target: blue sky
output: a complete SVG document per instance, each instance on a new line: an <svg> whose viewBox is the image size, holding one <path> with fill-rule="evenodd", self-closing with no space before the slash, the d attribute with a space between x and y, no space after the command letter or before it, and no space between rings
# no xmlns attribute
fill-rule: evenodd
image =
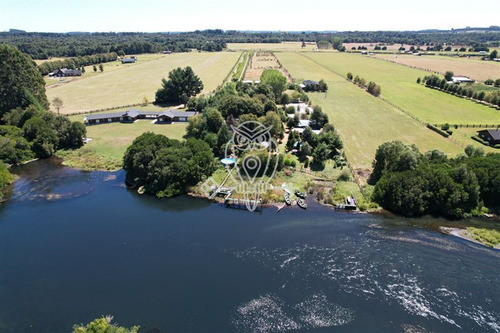
<svg viewBox="0 0 500 333"><path fill-rule="evenodd" d="M500 25L500 0L483 0L479 2L458 0L430 0L408 1L380 0L345 0L340 2L331 0L265 0L211 0L85 0L0 0L0 31L16 28L28 31L58 32L77 31L141 31L146 32L169 31L190 31L198 29L216 28L242 30L317 30L414 30L431 28L446 29L470 26L481 26Z"/></svg>

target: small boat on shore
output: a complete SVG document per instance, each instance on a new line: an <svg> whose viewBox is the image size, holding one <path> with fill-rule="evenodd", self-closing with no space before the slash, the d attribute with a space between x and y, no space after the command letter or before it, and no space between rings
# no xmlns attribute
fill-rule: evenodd
<svg viewBox="0 0 500 333"><path fill-rule="evenodd" d="M307 205L305 201L302 199L298 199L297 201L297 205L301 208L303 209L307 209Z"/></svg>
<svg viewBox="0 0 500 333"><path fill-rule="evenodd" d="M307 198L306 197L306 194L303 193L299 191L295 191L295 195L300 198L303 199Z"/></svg>
<svg viewBox="0 0 500 333"><path fill-rule="evenodd" d="M284 200L286 204L287 205L291 205L291 201L290 196L289 194L285 192L284 199Z"/></svg>

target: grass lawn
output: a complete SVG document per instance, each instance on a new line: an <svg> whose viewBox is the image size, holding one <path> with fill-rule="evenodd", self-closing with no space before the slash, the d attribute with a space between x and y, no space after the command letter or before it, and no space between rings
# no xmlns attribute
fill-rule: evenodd
<svg viewBox="0 0 500 333"><path fill-rule="evenodd" d="M128 146L132 143L135 138L148 131L164 135L170 138L181 140L186 130L187 123L179 123L159 125L152 124L152 120L139 120L134 123L129 124L125 123L115 123L87 126L87 137L93 140L86 144L82 148L75 150L59 151L58 156L64 158L64 163L68 166L91 170L97 169L112 170L116 170L122 168L122 158Z"/></svg>
<svg viewBox="0 0 500 333"><path fill-rule="evenodd" d="M398 54L396 59L393 55L387 54L377 54L376 57L391 61L397 63L435 71L443 74L448 70L453 71L455 75L463 75L468 76L475 80L484 81L490 78L495 80L495 79L500 78L500 63L491 61L485 61L475 58L466 58L442 56L423 56L401 55Z"/></svg>
<svg viewBox="0 0 500 333"><path fill-rule="evenodd" d="M123 69L127 69L131 67L143 64L149 61L158 59L166 55L160 54L139 54L137 57L137 63L122 64L120 60L110 62L102 63L103 67L103 72L99 71L99 66L100 65L96 64L97 71L95 73L93 70L93 65L85 66L85 72L82 76L70 77L65 77L61 78L45 76L46 88L50 89L54 88L58 86L62 86L70 82L88 79L97 76L101 76L109 72Z"/></svg>
<svg viewBox="0 0 500 333"><path fill-rule="evenodd" d="M364 78L368 81L374 81L381 86L383 98L405 110L425 122L432 123L458 123L477 124L500 123L500 114L497 110L460 98L416 84L416 79L430 74L428 72L403 66L393 63L358 54L334 53L300 53L306 58L343 76L350 72ZM289 68L293 76L293 71Z"/></svg>
<svg viewBox="0 0 500 333"><path fill-rule="evenodd" d="M483 128L458 128L456 129L452 127L450 129L453 131L452 138L458 141L465 146L472 144L477 147L481 147L486 153L492 152L493 153L500 153L500 149L498 149L488 146L482 144L470 138L475 135L477 135L477 131L485 129Z"/></svg>
<svg viewBox="0 0 500 333"><path fill-rule="evenodd" d="M204 84L203 92L208 93L213 91L221 84L240 56L240 52L224 52L204 53L193 52L162 55L158 58L147 61L140 55L137 64L125 65L113 62L106 65L103 73L90 73L88 69L85 76L70 82L46 88L49 101L56 97L62 98L64 105L60 113L70 114L70 113L138 103L145 97L153 101L157 90L161 85L161 79L167 76L170 71L177 67L191 66L196 74L200 77Z"/></svg>
<svg viewBox="0 0 500 333"><path fill-rule="evenodd" d="M295 78L324 79L329 87L328 93L309 93L313 104L320 105L329 116L330 121L338 131L344 143L346 155L352 166L356 169L370 169L377 147L386 141L399 140L407 144L415 143L422 152L432 149L438 149L451 155L456 155L464 150L449 140L430 130L420 123L380 99L376 98L322 66L309 59L312 54L307 54L308 58L302 53L279 53L277 55L283 65Z"/></svg>
<svg viewBox="0 0 500 333"><path fill-rule="evenodd" d="M280 43L228 43L227 48L231 50L245 50L280 51L311 51L316 49L316 44L310 44L306 43L306 47L302 48L302 42L284 42Z"/></svg>

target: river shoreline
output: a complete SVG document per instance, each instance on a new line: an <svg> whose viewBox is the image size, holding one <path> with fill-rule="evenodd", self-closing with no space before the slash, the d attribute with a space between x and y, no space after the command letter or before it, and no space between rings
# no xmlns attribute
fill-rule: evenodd
<svg viewBox="0 0 500 333"><path fill-rule="evenodd" d="M427 226L423 226L429 229L433 229L444 234L455 236L471 242L485 246L489 248L500 249L500 244L493 245L484 243L477 239L473 238L470 231L467 230L468 225L463 225L459 223L453 223L450 219L450 223L455 225L447 225L439 222L439 225ZM383 209L372 210L362 211L358 210L352 211L342 211L354 214L371 214L391 218L399 216ZM314 194L309 196L309 205L308 210L315 210L319 207L323 207L337 212L334 205L329 204L316 200ZM262 208L276 208L276 214L288 207L284 202L278 201L272 201L261 204ZM55 157L54 160L65 168L86 172L101 172L112 173L121 171L122 169L116 171L100 170L88 170L81 168L77 168L64 165L64 160L59 157ZM185 194L194 198L206 200L210 202L222 204L223 200L211 199L206 194L193 191L191 191ZM483 222L492 220L492 216L482 216L480 226L478 227L488 229L488 226ZM15 182L21 178L16 174L16 178L10 186L10 190L12 190ZM412 220L410 224L421 225L418 219ZM7 195L7 197L0 200L0 204L9 200ZM22 164L27 165L38 160L33 160ZM493 220L496 222L499 216L493 216ZM129 187L128 188L137 192L137 189ZM297 208L293 204L289 208Z"/></svg>

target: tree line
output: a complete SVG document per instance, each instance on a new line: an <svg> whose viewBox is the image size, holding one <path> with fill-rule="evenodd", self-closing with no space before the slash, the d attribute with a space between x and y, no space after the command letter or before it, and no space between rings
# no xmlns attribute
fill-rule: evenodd
<svg viewBox="0 0 500 333"><path fill-rule="evenodd" d="M436 75L426 76L422 79L418 78L416 83L422 83L428 87L438 88L445 92L453 95L465 97L479 101L483 101L495 106L500 107L500 90L492 91L488 92L482 91L475 91L471 88L467 86L463 86L459 84L452 83L448 83L452 78L454 72L447 71L444 77L442 78ZM498 79L494 82L495 86L500 86L500 79Z"/></svg>
<svg viewBox="0 0 500 333"><path fill-rule="evenodd" d="M346 76L348 80L352 82L358 86L363 89L366 89L366 91L376 97L378 97L381 93L381 89L380 85L376 84L375 82L371 81L367 84L365 78L360 78L357 74L353 79L353 74L349 71Z"/></svg>
<svg viewBox="0 0 500 333"><path fill-rule="evenodd" d="M114 52L120 55L128 54L157 53L164 51L181 52L188 52L193 49L210 52L221 51L226 47L226 42L218 36L201 32L181 33L109 33L16 33L0 32L0 43L4 43L14 46L34 59L49 59L53 57L80 57Z"/></svg>
<svg viewBox="0 0 500 333"><path fill-rule="evenodd" d="M280 43L285 41L316 42L321 44L325 41L332 44L333 48L341 51L346 50L341 43L370 43L403 44L426 46L431 50L442 50L444 44L455 45L470 45L474 51L488 51L489 46L497 47L500 39L500 31L496 28L490 28L480 32L476 31L468 31L468 33L459 33L452 31L353 31L329 33L311 32L248 32L216 29L177 33L144 33L128 32L112 33L41 33L16 31L0 33L0 42L16 46L23 52L35 59L48 59L52 57L73 57L115 52L121 54L155 53L167 50L175 52L187 52L193 49L204 51L220 51L226 48L227 43Z"/></svg>
<svg viewBox="0 0 500 333"><path fill-rule="evenodd" d="M372 199L383 207L393 212L408 216L419 216L427 214L457 218L480 214L483 207L498 209L498 199L500 195L500 154L489 154L485 155L482 149L471 146L465 147L465 153L453 158L449 158L442 152L435 150L422 154L415 145L406 145L398 141L381 144L377 150L373 164L373 172L369 181L375 185Z"/></svg>
<svg viewBox="0 0 500 333"><path fill-rule="evenodd" d="M63 68L76 69L80 68L84 71L84 66L93 65L109 62L116 61L118 58L118 54L115 52L111 52L109 53L105 53L86 56L82 56L64 59L60 60L46 61L38 65L38 69L43 76L47 75L51 72L55 70ZM122 57L126 54L122 53Z"/></svg>

